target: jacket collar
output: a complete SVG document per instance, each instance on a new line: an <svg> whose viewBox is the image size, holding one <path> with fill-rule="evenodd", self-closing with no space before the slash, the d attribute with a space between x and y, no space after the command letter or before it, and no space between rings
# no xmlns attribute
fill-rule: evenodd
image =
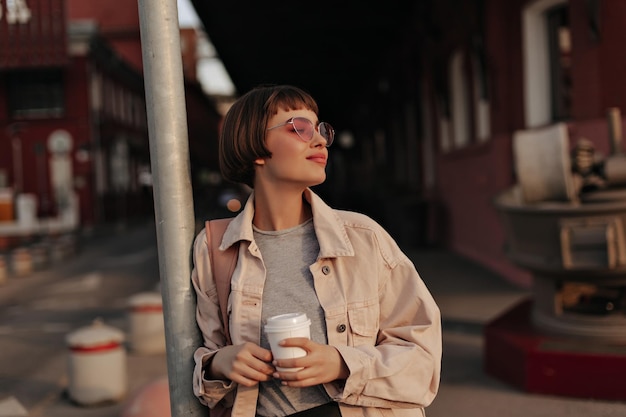
<svg viewBox="0 0 626 417"><path fill-rule="evenodd" d="M337 212L329 206L316 194L311 189L307 188L304 192L304 196L312 208L315 232L320 246L320 253L319 258L330 258L340 256L354 256L354 249L349 239L344 225ZM254 215L254 192L252 192L247 201L243 209L233 220L228 226L219 249L224 250L241 240L252 242L253 238L252 222Z"/></svg>

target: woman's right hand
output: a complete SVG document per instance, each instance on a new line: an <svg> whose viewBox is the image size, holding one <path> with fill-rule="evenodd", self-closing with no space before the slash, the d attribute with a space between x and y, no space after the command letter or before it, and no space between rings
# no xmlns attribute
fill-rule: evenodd
<svg viewBox="0 0 626 417"><path fill-rule="evenodd" d="M262 381L266 381L270 380L275 369L271 363L273 359L271 351L263 348L253 343L247 342L240 345L229 345L219 350L214 356L210 367L210 371L213 377L219 379L227 379L242 385L250 387L255 385Z"/></svg>

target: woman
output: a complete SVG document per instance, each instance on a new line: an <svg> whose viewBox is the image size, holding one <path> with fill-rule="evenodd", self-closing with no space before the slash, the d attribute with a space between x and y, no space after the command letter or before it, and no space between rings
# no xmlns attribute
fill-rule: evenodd
<svg viewBox="0 0 626 417"><path fill-rule="evenodd" d="M431 403L438 391L441 354L441 333L439 309L410 261L393 240L376 222L361 214L331 209L309 188L324 182L329 147L334 140L334 131L328 123L318 121L318 106L310 95L293 86L268 86L254 89L237 100L226 115L220 140L220 163L223 176L228 180L249 185L253 191L241 213L229 224L221 244L221 249L239 243L237 266L232 276L228 312L232 345L226 345L204 231L196 237L192 278L197 295L197 317L205 344L195 352L194 391L202 403L211 407L233 407L233 415L248 416L322 415L351 416L424 416L424 408ZM268 316L304 311L311 320L311 339L299 338L284 339L283 346L303 348L307 353L303 358L275 360L262 328ZM278 372L277 368L302 368L296 372Z"/></svg>

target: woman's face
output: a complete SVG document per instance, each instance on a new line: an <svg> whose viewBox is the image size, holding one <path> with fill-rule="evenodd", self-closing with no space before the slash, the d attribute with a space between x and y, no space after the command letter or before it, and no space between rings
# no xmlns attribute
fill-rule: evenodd
<svg viewBox="0 0 626 417"><path fill-rule="evenodd" d="M325 167L327 163L328 153L325 139L315 130L313 137L308 143L299 137L292 124L283 124L293 117L304 117L312 122L316 127L318 123L318 118L314 111L303 109L297 110L279 110L277 114L270 118L267 127L265 143L267 148L272 154L271 158L256 159L255 164L255 189L257 184L281 186L291 186L300 189L320 184L326 179Z"/></svg>

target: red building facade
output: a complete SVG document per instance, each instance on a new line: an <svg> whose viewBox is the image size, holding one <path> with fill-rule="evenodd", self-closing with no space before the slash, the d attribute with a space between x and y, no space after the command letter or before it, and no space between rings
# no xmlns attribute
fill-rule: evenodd
<svg viewBox="0 0 626 417"><path fill-rule="evenodd" d="M388 202L390 189L396 196L390 214L378 213L396 236L431 244L441 244L493 270L512 282L530 286L530 274L514 266L506 256L506 236L493 199L518 181L513 152L513 136L518 132L564 122L568 127L571 147L582 137L592 141L599 152L605 155L611 152L606 113L612 107L626 111L626 84L623 79L626 56L620 52L626 40L626 3L619 0L464 0L417 2L414 26L408 29L404 41L390 47L389 60L382 71L379 82L371 88L367 105L360 115L363 132L353 132L358 139L359 162L351 168L375 200L378 187Z"/></svg>
<svg viewBox="0 0 626 417"><path fill-rule="evenodd" d="M0 18L0 189L9 190L13 198L22 193L36 195L38 217L52 217L60 213L72 194L77 197L81 227L89 227L103 222L122 221L150 213L153 206L150 182L150 161L139 31L138 9L135 3L117 3L77 0L23 0L8 2L0 0L4 12ZM190 137L196 158L208 160L215 151L219 115L195 79L185 81L187 101L195 123L202 124L202 128L190 126L195 135ZM7 7L18 8L9 13Z"/></svg>

